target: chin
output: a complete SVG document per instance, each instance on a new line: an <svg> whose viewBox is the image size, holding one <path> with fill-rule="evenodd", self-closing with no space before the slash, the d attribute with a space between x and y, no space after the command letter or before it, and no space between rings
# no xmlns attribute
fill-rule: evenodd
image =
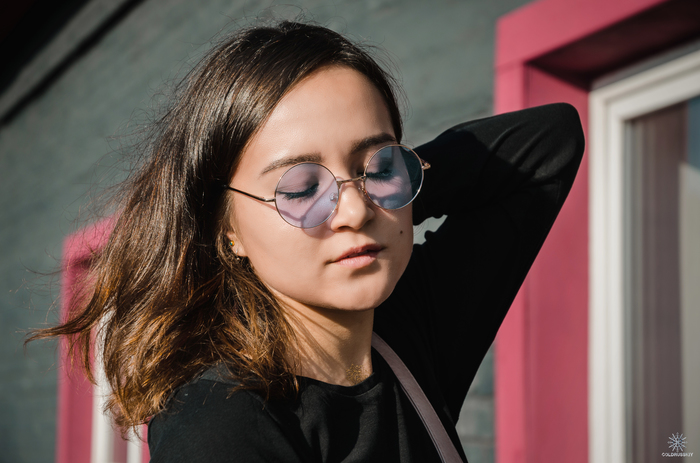
<svg viewBox="0 0 700 463"><path fill-rule="evenodd" d="M365 311L375 309L389 297L394 288L395 284L390 285L385 285L381 287L358 289L347 294L338 299L339 304L333 308L349 311Z"/></svg>

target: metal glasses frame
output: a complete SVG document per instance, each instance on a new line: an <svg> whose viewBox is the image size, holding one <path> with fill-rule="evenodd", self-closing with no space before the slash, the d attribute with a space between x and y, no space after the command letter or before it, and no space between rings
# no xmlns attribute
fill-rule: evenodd
<svg viewBox="0 0 700 463"><path fill-rule="evenodd" d="M390 210L398 210L410 204L420 191L422 187L422 179L421 184L413 198L410 202L400 208L392 209L385 209L373 202L366 190L365 183L367 178L366 169L370 162L377 153L385 148L396 147L404 148L411 152L420 162L422 172L431 168L430 164L421 158L410 148L404 145L398 144L393 144L384 146L373 153L368 160L364 167L364 174L354 178L340 180L325 166L319 163L311 162L302 162L289 167L278 179L275 189L275 196L281 180L291 169L302 164L315 164L321 166L334 176L338 191L338 196L335 207L330 212L328 216L325 220L314 227L325 223L337 208L340 201L340 196L342 193L342 185L346 183L361 181L361 191L373 204L381 209ZM222 184L225 189L240 193L256 200L268 203L275 202L275 208L282 219L287 223L297 228L314 228L312 227L299 227L290 223L284 219L277 206L276 197L270 198L266 198L249 193L233 187L227 184Z"/></svg>

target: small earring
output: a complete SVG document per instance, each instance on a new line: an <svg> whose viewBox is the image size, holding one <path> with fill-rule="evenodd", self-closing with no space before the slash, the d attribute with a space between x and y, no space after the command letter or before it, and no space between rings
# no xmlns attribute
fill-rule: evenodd
<svg viewBox="0 0 700 463"><path fill-rule="evenodd" d="M241 259L238 255L234 247L235 245L234 241L233 240L229 240L228 244L235 257L236 262L240 262L241 260Z"/></svg>

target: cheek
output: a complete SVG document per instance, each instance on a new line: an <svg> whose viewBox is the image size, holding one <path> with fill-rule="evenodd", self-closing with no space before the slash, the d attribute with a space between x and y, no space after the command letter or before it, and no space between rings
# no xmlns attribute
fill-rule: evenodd
<svg viewBox="0 0 700 463"><path fill-rule="evenodd" d="M241 247L241 254L246 256L262 281L273 287L282 284L289 279L289 275L295 275L309 268L307 260L311 256L316 254L315 240L306 235L298 229L289 226L279 215L274 207L267 204L248 204L240 200L231 221Z"/></svg>
<svg viewBox="0 0 700 463"><path fill-rule="evenodd" d="M395 225L392 229L391 234L387 237L392 243L396 250L393 254L393 260L391 267L392 279L398 280L403 273L410 259L412 253L413 243L412 208L409 206L392 213L394 214Z"/></svg>
<svg viewBox="0 0 700 463"><path fill-rule="evenodd" d="M278 234L281 221L273 204L260 202L241 196L236 197L232 205L232 211L229 218L230 225L238 239L240 254L248 257L258 248L260 244L271 241L274 242Z"/></svg>

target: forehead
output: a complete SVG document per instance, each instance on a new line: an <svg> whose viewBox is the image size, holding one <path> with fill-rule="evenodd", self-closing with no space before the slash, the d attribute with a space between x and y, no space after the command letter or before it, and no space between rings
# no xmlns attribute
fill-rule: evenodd
<svg viewBox="0 0 700 463"><path fill-rule="evenodd" d="M314 155L321 162L334 162L347 155L356 141L384 133L394 135L391 119L384 99L373 83L363 74L345 67L328 67L314 73L296 85L279 103L244 151L237 174L242 171L252 174L256 171L260 173L270 163L289 156Z"/></svg>

